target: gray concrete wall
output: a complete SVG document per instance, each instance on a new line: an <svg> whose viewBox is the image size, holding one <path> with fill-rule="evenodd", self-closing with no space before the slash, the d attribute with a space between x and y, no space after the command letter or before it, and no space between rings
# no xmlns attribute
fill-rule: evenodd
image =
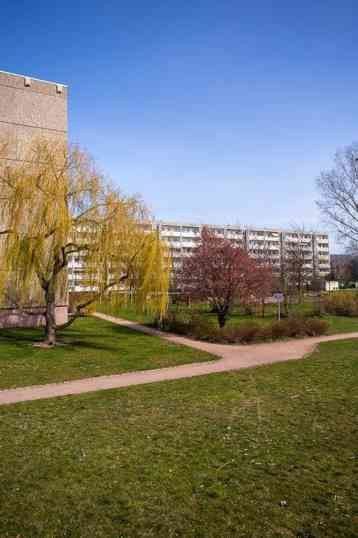
<svg viewBox="0 0 358 538"><path fill-rule="evenodd" d="M56 83L37 80L32 78L0 71L0 138L10 136L13 142L11 152L8 156L9 161L14 160L22 160L29 143L34 137L43 136L50 138L59 138L67 140L67 104L68 90L66 86Z"/></svg>
<svg viewBox="0 0 358 538"><path fill-rule="evenodd" d="M45 324L45 319L42 313L44 311L44 307L32 307L34 308L29 308L23 311L13 308L0 308L0 328L29 327L43 327ZM56 308L56 324L59 325L66 323L68 319L68 305L58 305Z"/></svg>
<svg viewBox="0 0 358 538"><path fill-rule="evenodd" d="M67 117L67 106L68 90L65 85L39 80L32 78L0 71L0 139L11 137L11 147L6 159L1 159L6 165L23 160L30 142L35 138L44 136L50 139L59 139L67 141L68 122ZM29 316L15 309L0 309L0 327L27 326L43 326L44 320L41 314ZM56 310L57 323L61 324L67 321L67 306L59 305Z"/></svg>

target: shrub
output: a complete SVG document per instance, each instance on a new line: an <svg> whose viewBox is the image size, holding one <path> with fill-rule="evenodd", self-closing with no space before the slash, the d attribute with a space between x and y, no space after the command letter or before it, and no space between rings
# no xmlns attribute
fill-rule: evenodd
<svg viewBox="0 0 358 538"><path fill-rule="evenodd" d="M163 319L161 328L165 331L172 332L179 334L184 335L188 334L189 329L189 325L188 320L184 319L174 312L168 312L167 316Z"/></svg>
<svg viewBox="0 0 358 538"><path fill-rule="evenodd" d="M247 322L240 325L236 328L237 341L241 343L249 343L253 341L259 337L262 329L260 325L254 322Z"/></svg>
<svg viewBox="0 0 358 538"><path fill-rule="evenodd" d="M275 322L270 324L264 325L260 327L260 331L258 337L260 341L268 341L278 338L274 336L274 333L273 326ZM277 336L280 337L282 336Z"/></svg>
<svg viewBox="0 0 358 538"><path fill-rule="evenodd" d="M211 341L216 341L219 336L220 330L207 320L202 315L197 312L189 312L185 309L172 312L168 312L167 315L162 322L161 327L163 330L189 336L197 339Z"/></svg>
<svg viewBox="0 0 358 538"><path fill-rule="evenodd" d="M245 322L239 325L228 325L221 329L216 326L209 320L198 313L186 313L181 311L174 313L169 313L163 324L164 330L170 331L204 341L219 343L236 344L248 344L254 342L275 340L287 337L310 336L314 336L324 334L327 332L329 325L327 321L317 318L293 317L279 321L275 321L270 324L263 326L253 321Z"/></svg>
<svg viewBox="0 0 358 538"><path fill-rule="evenodd" d="M285 337L314 336L327 333L330 324L325 320L314 317L310 318L298 317L290 317L292 318L285 319L279 322L275 322L271 324L271 331L273 340Z"/></svg>
<svg viewBox="0 0 358 538"><path fill-rule="evenodd" d="M330 294L328 294L323 297L323 307L325 312L336 315L341 316L358 316L358 292L351 292L341 291Z"/></svg>
<svg viewBox="0 0 358 538"><path fill-rule="evenodd" d="M286 327L287 320L285 319L280 321L276 321L272 323L269 326L271 333L271 335L270 335L273 340L282 338L288 336L287 333L287 325Z"/></svg>
<svg viewBox="0 0 358 538"><path fill-rule="evenodd" d="M220 341L222 331L213 324L206 320L201 316L196 314L191 317L188 323L188 333L189 335L199 339L214 342Z"/></svg>
<svg viewBox="0 0 358 538"><path fill-rule="evenodd" d="M296 317L291 317L284 320L285 328L285 336L290 337L304 336L305 334L306 321L304 318Z"/></svg>
<svg viewBox="0 0 358 538"><path fill-rule="evenodd" d="M305 321L306 329L305 331L308 336L314 336L319 335L326 334L329 328L329 323L325 320L320 319L316 318L310 318Z"/></svg>

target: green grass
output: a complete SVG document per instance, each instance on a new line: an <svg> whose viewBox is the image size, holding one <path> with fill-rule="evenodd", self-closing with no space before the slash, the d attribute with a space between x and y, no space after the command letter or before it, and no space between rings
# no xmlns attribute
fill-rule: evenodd
<svg viewBox="0 0 358 538"><path fill-rule="evenodd" d="M33 347L33 343L41 339L42 331L35 329L22 329L0 330L0 388L40 384L138 370L142 370L209 360L216 358L207 353L167 342L157 337L145 335L95 318L84 318L76 321L71 327L60 333L59 338L64 345L51 349L44 349Z"/></svg>
<svg viewBox="0 0 358 538"><path fill-rule="evenodd" d="M106 303L99 303L95 306L97 311L105 314L110 315L148 325L153 324L154 318L153 316L147 313L140 311L136 310L135 307L130 305L124 306L113 303L108 302Z"/></svg>
<svg viewBox="0 0 358 538"><path fill-rule="evenodd" d="M358 341L341 341L322 345L310 358L242 371L45 401L19 404L0 408L0 504L1 508L0 533L1 538L84 538L356 538L358 521L354 511L357 505L358 387Z"/></svg>
<svg viewBox="0 0 358 538"><path fill-rule="evenodd" d="M326 314L321 316L321 319L326 320L329 324L328 334L335 334L347 332L358 332L358 317L338 316ZM243 322L256 322L263 325L266 325L276 320L278 318L274 315L266 315L266 317L245 315L234 313L228 321L228 325L233 324L239 324ZM213 318L213 314L209 314L210 317ZM213 320L214 323L217 320Z"/></svg>
<svg viewBox="0 0 358 538"><path fill-rule="evenodd" d="M153 319L150 315L136 311L134 308L108 304L98 305L98 310L104 313L145 324L149 325L153 323ZM243 315L240 310L236 309L230 316L227 322L227 326L235 325L250 321L265 325L269 324L277 319L277 307L272 305L267 305L265 317L258 315ZM329 334L333 334L358 331L358 318L354 317L327 315L321 317L329 322ZM200 312L202 316L209 320L217 326L217 318L215 314L209 313L207 305L201 305L199 308L194 306L192 310ZM298 313L309 315L312 308L312 304L306 303L302 305L296 305L293 310ZM182 306L178 308L172 306L171 309L179 311L188 310Z"/></svg>
<svg viewBox="0 0 358 538"><path fill-rule="evenodd" d="M326 315L322 317L330 323L329 334L333 334L349 332L358 332L358 318L356 317L339 316L331 315Z"/></svg>

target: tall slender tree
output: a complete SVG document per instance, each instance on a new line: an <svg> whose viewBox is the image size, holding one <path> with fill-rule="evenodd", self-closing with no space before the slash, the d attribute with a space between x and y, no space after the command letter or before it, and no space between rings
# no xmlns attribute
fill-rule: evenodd
<svg viewBox="0 0 358 538"><path fill-rule="evenodd" d="M286 239L281 258L281 278L282 286L286 296L296 296L301 303L304 294L314 277L314 265L312 241L311 234L306 231L304 227L294 227L291 232L291 240Z"/></svg>

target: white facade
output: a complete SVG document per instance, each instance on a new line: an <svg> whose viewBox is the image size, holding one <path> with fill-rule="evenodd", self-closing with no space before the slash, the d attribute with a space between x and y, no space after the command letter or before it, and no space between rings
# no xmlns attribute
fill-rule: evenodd
<svg viewBox="0 0 358 538"><path fill-rule="evenodd" d="M331 292L329 291L335 291L339 290L339 282L337 281L326 281L325 286L325 291Z"/></svg>
<svg viewBox="0 0 358 538"><path fill-rule="evenodd" d="M294 248L295 244L299 243L307 262L306 269L312 271L312 275L318 277L325 277L330 271L329 239L326 233L297 232L277 229L247 228L236 226L205 225L219 236L230 240L247 251L254 257L260 257L264 256L270 259L274 272L279 273L285 253ZM190 256L200 240L203 225L159 221L147 226L148 230L157 229L163 239L170 248L174 271L179 268L184 257ZM80 283L85 277L80 255L76 255L69 263L69 291L91 291Z"/></svg>
<svg viewBox="0 0 358 538"><path fill-rule="evenodd" d="M299 243L304 256L307 262L306 266L307 270L312 270L312 274L322 278L330 272L329 238L327 233L296 232L288 230L257 228L246 228L234 226L205 225L219 236L230 240L247 251L254 257L266 257L270 259L275 272L279 272L282 263L283 257ZM190 255L200 240L201 231L204 225L172 223L168 222L159 222L155 224L158 229L162 238L169 246L172 257L174 269L179 268L183 257Z"/></svg>

